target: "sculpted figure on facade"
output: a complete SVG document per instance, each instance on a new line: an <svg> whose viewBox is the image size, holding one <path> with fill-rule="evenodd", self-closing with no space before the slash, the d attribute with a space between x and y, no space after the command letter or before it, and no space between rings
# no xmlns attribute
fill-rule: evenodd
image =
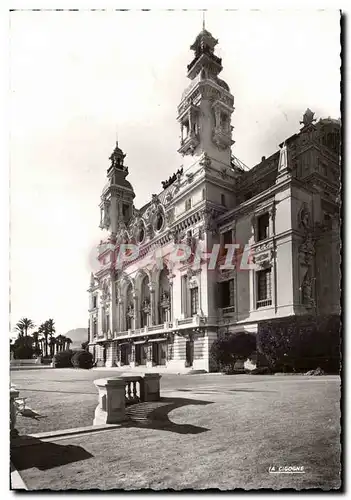
<svg viewBox="0 0 351 500"><path fill-rule="evenodd" d="M305 306L305 307L309 308L314 307L315 303L314 299L313 298L313 284L314 280L315 279L310 276L309 272L307 272L302 283L301 290L302 288L302 301Z"/></svg>
<svg viewBox="0 0 351 500"><path fill-rule="evenodd" d="M308 206L306 203L304 203L300 211L299 218L300 226L302 226L304 230L308 230L310 226L310 214Z"/></svg>
<svg viewBox="0 0 351 500"><path fill-rule="evenodd" d="M307 232L306 236L304 241L300 247L300 254L304 263L309 266L312 262L313 261L313 257L315 254L315 246L310 232Z"/></svg>

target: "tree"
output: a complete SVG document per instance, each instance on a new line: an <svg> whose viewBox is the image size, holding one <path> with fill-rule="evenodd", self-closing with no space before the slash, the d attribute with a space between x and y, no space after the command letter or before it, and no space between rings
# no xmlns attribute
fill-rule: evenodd
<svg viewBox="0 0 351 500"><path fill-rule="evenodd" d="M27 318L23 317L17 323L15 328L19 335L19 337L27 337L28 333L28 330L33 329L35 326L32 320Z"/></svg>
<svg viewBox="0 0 351 500"><path fill-rule="evenodd" d="M43 338L43 352L45 357L48 357L48 344L49 332L47 326L47 322L44 322L39 326L38 331L42 336Z"/></svg>
<svg viewBox="0 0 351 500"><path fill-rule="evenodd" d="M36 331L32 333L32 337L34 345L34 351L36 355L40 355L41 349L40 351L39 342L39 333L40 332Z"/></svg>

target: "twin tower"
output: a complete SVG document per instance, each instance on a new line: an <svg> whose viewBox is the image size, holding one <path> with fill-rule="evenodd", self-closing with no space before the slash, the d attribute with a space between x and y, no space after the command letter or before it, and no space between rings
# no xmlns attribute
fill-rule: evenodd
<svg viewBox="0 0 351 500"><path fill-rule="evenodd" d="M205 156L211 159L212 168L219 173L226 171L231 178L231 147L234 142L232 136L231 116L234 110L234 98L225 82L218 77L223 68L221 59L215 55L214 50L218 42L207 30L203 29L196 38L191 48L194 52L194 57L187 68L187 75L191 82L182 94L181 102L178 108L178 121L180 125L181 133L179 152L183 157L183 175L190 175L194 173ZM110 158L111 164L107 172L108 182L103 191L100 204L101 214L100 227L109 231L111 242L115 240L117 234L128 222L134 213L133 201L135 194L131 185L127 179L128 169L124 164L125 155L117 144Z"/></svg>

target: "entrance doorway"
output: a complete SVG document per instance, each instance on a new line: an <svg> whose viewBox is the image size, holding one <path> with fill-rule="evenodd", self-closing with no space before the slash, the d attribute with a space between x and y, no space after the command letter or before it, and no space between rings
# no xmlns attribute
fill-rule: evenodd
<svg viewBox="0 0 351 500"><path fill-rule="evenodd" d="M129 344L122 344L121 347L121 364L124 365L128 365L129 363Z"/></svg>
<svg viewBox="0 0 351 500"><path fill-rule="evenodd" d="M137 365L146 365L146 361L147 357L146 352L146 348L145 344L136 344L135 347L135 361Z"/></svg>
<svg viewBox="0 0 351 500"><path fill-rule="evenodd" d="M159 342L154 342L152 345L152 357L153 365L166 365L167 347L167 342L165 341L161 341Z"/></svg>
<svg viewBox="0 0 351 500"><path fill-rule="evenodd" d="M194 352L194 344L193 340L186 340L186 366L189 367L193 366Z"/></svg>

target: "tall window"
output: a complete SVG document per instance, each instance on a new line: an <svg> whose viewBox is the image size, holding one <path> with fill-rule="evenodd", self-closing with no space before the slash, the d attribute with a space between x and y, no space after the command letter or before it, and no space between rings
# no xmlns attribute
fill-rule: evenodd
<svg viewBox="0 0 351 500"><path fill-rule="evenodd" d="M226 203L225 196L222 192L221 197L221 205L226 206Z"/></svg>
<svg viewBox="0 0 351 500"><path fill-rule="evenodd" d="M97 297L95 294L93 297L93 308L96 308L97 306Z"/></svg>
<svg viewBox="0 0 351 500"><path fill-rule="evenodd" d="M109 314L106 314L105 323L105 330L108 331L110 327L110 319Z"/></svg>
<svg viewBox="0 0 351 500"><path fill-rule="evenodd" d="M269 237L269 215L270 214L266 213L258 217L257 221L258 235L257 233L258 240L256 241L261 241Z"/></svg>
<svg viewBox="0 0 351 500"><path fill-rule="evenodd" d="M93 335L96 336L97 334L97 319L95 316L93 319Z"/></svg>
<svg viewBox="0 0 351 500"><path fill-rule="evenodd" d="M267 306L272 304L271 280L271 268L268 268L257 272L257 308Z"/></svg>
<svg viewBox="0 0 351 500"><path fill-rule="evenodd" d="M190 210L192 205L191 198L190 198L186 200L185 203L185 209L186 211Z"/></svg>
<svg viewBox="0 0 351 500"><path fill-rule="evenodd" d="M223 243L224 245L228 244L232 244L232 231L230 230L231 231L226 231L223 235Z"/></svg>
<svg viewBox="0 0 351 500"><path fill-rule="evenodd" d="M196 287L190 290L191 311L191 316L194 316L196 313L197 315L198 307L198 287Z"/></svg>
<svg viewBox="0 0 351 500"><path fill-rule="evenodd" d="M220 307L222 308L233 307L234 305L234 279L220 283Z"/></svg>
<svg viewBox="0 0 351 500"><path fill-rule="evenodd" d="M225 231L227 232L223 233L223 243L221 255L226 256L228 251L228 250L225 245L229 245L233 243L232 233L231 229L230 231Z"/></svg>

